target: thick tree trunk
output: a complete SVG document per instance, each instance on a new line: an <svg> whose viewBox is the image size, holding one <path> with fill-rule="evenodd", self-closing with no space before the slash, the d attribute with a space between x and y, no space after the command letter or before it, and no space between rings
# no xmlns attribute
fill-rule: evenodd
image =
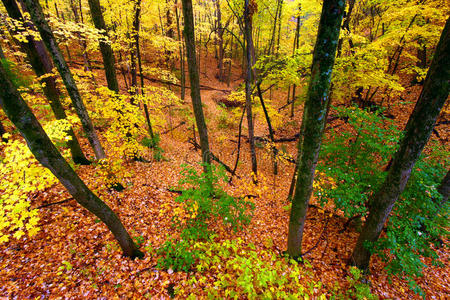
<svg viewBox="0 0 450 300"><path fill-rule="evenodd" d="M257 163L255 147L254 134L254 130L253 117L252 112L251 85L253 81L253 69L252 71L254 60L253 62L252 50L253 46L252 33L252 23L253 11L250 11L249 0L245 0L244 15L245 24L246 54L246 69L245 86L246 104L246 108L248 128L248 132L250 149L252 165L252 171L254 175L254 181L256 180L257 170ZM255 2L251 4L256 5Z"/></svg>
<svg viewBox="0 0 450 300"><path fill-rule="evenodd" d="M39 2L32 0L24 0L25 4L33 22L37 28L46 47L50 53L54 63L56 66L62 78L82 125L90 144L94 151L97 159L101 159L106 158L106 156L94 128L85 106L82 100L70 70L65 61L63 56L60 51L53 34L46 20L45 19Z"/></svg>
<svg viewBox="0 0 450 300"><path fill-rule="evenodd" d="M31 36L27 36L27 42L16 41L22 51L26 53L28 60L37 76L40 77L47 74L51 74L53 67L50 59L41 40L37 41ZM53 76L47 76L42 80L44 84L43 89L44 93L48 100L51 108L55 115L56 119L61 120L67 117L63 107L60 101L60 93L57 87L56 81ZM78 164L88 164L90 163L82 152L81 148L72 128L70 128L67 133L70 138L68 143L73 161ZM15 0L2 0L3 3L10 17L20 22L24 22L22 14ZM32 25L25 22L24 27L31 27Z"/></svg>
<svg viewBox="0 0 450 300"><path fill-rule="evenodd" d="M28 146L38 161L55 175L66 188L76 201L95 215L106 224L119 243L125 256L132 257L142 257L143 253L139 251L132 239L117 216L105 203L92 193L61 155L48 137L36 118L8 78L3 68L0 65L0 81L2 88L0 91L0 105L3 109L8 117L19 130L27 142Z"/></svg>
<svg viewBox="0 0 450 300"><path fill-rule="evenodd" d="M370 250L365 247L366 242L373 242L377 241L385 223L395 203L404 189L407 183L415 163L419 157L431 134L438 116L449 94L450 88L450 19L448 19L436 49L432 63L426 77L423 89L405 128L405 133L399 149L395 155L387 176L377 193L375 193L370 202L370 209L369 214L355 247L351 259L351 263L364 270L368 269L371 255Z"/></svg>
<svg viewBox="0 0 450 300"><path fill-rule="evenodd" d="M301 155L298 162L297 180L296 187L292 203L289 225L288 244L288 254L296 259L301 256L301 249L303 232L307 211L309 201L311 196L315 170L322 139L322 135L326 120L325 116L329 99L328 95L332 71L334 63L341 22L345 9L345 2L338 0L324 0L319 26L318 34L313 56L311 75L304 111L302 123L304 127L304 134L299 147L301 150Z"/></svg>
<svg viewBox="0 0 450 300"><path fill-rule="evenodd" d="M187 55L188 67L191 89L191 95L193 107L196 123L200 138L200 142L202 154L202 160L205 164L204 169L207 172L207 168L206 164L210 164L211 160L207 129L202 106L200 91L199 74L196 59L194 27L192 5L192 0L182 0L182 4L184 20L184 35Z"/></svg>
<svg viewBox="0 0 450 300"><path fill-rule="evenodd" d="M118 93L119 87L116 75L114 54L110 44L106 41L110 38L108 38L107 30L101 9L99 0L88 0L89 5L92 19L94 24L97 29L103 31L104 38L99 41L99 45L103 60L105 72L108 88Z"/></svg>

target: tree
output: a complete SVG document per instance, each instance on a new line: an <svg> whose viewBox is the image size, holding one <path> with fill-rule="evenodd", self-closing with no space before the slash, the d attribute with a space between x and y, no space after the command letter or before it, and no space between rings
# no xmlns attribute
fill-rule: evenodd
<svg viewBox="0 0 450 300"><path fill-rule="evenodd" d="M386 178L380 188L374 195L370 201L369 214L351 256L351 263L364 270L368 269L371 255L368 244L377 241L385 223L395 203L405 188L413 168L428 140L433 130L437 118L449 94L450 88L450 17L446 23L437 46L434 57L426 77L422 91L405 128L405 134L395 155Z"/></svg>
<svg viewBox="0 0 450 300"><path fill-rule="evenodd" d="M288 242L288 254L296 259L301 256L301 249L303 232L309 201L311 196L315 170L322 139L322 135L326 120L326 114L329 97L329 90L332 72L335 58L341 23L345 8L345 2L337 0L324 0L320 20L317 39L314 50L310 82L308 88L307 100L305 104L302 122L303 134L300 136L299 145L301 152L298 158L299 162L296 187L292 203L289 225Z"/></svg>
<svg viewBox="0 0 450 300"><path fill-rule="evenodd" d="M40 77L44 75L52 73L53 66L42 42L43 41L36 41L32 36L28 35L26 43L18 40L16 42L24 53L26 53L28 60L37 76ZM65 119L67 117L63 107L60 101L60 94L54 76L44 76L43 83L43 91L49 102L51 108L58 120ZM80 164L89 164L90 162L86 158L82 151L77 138L72 128L70 128L67 133L70 138L68 142L73 161ZM15 0L2 0L3 3L10 17L20 22L24 22L22 14ZM20 30L15 30L15 34L20 34ZM27 27L32 24L26 23L25 26Z"/></svg>
<svg viewBox="0 0 450 300"><path fill-rule="evenodd" d="M252 71L254 59L252 54L254 49L253 50L252 27L252 21L253 15L256 10L256 4L253 0L250 4L249 0L245 0L244 15L244 19L245 27L244 34L246 42L245 52L246 58L246 74L245 81L246 109L248 128L249 142L251 155L252 167L252 171L255 176L257 175L257 163L255 147L254 132L254 128L252 110L251 96L252 92L251 89L251 85L253 80L252 76L253 71Z"/></svg>
<svg viewBox="0 0 450 300"><path fill-rule="evenodd" d="M106 158L106 156L88 113L79 93L78 89L71 72L57 44L54 36L45 18L41 7L38 1L32 0L24 0L25 5L29 13L34 24L38 30L43 41L52 58L54 63L58 70L62 78L82 125L90 144L94 151L97 159L101 159Z"/></svg>
<svg viewBox="0 0 450 300"><path fill-rule="evenodd" d="M194 24L193 19L192 0L182 0L182 4L184 20L184 33L188 66L191 89L191 96L195 118L200 139L200 143L202 154L202 160L204 164L205 162L204 169L207 173L207 168L206 164L210 164L211 160L207 129L202 106L200 91L199 75L196 58Z"/></svg>
<svg viewBox="0 0 450 300"><path fill-rule="evenodd" d="M2 88L0 91L0 105L10 120L18 129L27 142L29 148L38 161L55 175L66 188L76 201L95 215L106 224L119 243L125 256L134 258L143 256L142 252L140 252L118 217L105 203L94 194L88 188L64 159L53 144L32 112L7 76L5 70L0 65L0 81Z"/></svg>
<svg viewBox="0 0 450 300"><path fill-rule="evenodd" d="M99 45L103 60L105 72L108 88L116 92L120 91L116 75L115 66L115 60L113 51L111 46L108 40L108 35L106 26L101 9L99 0L88 0L89 5L92 18L94 25L97 29L102 31L104 38L99 40Z"/></svg>

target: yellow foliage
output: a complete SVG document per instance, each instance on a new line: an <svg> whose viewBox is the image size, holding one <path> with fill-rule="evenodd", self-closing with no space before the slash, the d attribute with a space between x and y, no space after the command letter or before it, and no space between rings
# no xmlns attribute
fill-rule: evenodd
<svg viewBox="0 0 450 300"><path fill-rule="evenodd" d="M22 140L11 140L3 146L4 156L0 162L0 243L8 241L11 235L18 239L26 234L29 236L36 234L39 229L37 225L39 218L37 210L30 209L31 203L29 196L35 192L44 190L57 182L57 180L49 170L45 168L36 160L27 146Z"/></svg>

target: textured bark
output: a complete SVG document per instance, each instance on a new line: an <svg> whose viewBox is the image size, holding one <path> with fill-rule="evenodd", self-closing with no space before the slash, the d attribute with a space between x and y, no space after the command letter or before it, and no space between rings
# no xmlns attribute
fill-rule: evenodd
<svg viewBox="0 0 450 300"><path fill-rule="evenodd" d="M54 36L46 20L45 19L39 2L32 0L24 0L25 5L29 13L34 24L37 28L45 45L51 56L62 78L78 116L79 117L90 144L94 151L97 159L104 159L106 156L94 128L85 106L82 100L70 70L57 44Z"/></svg>
<svg viewBox="0 0 450 300"><path fill-rule="evenodd" d="M257 163L255 147L254 134L254 130L253 117L252 112L251 85L253 81L253 72L252 70L254 61L253 60L252 51L253 47L252 32L252 22L253 12L250 11L249 0L245 0L244 14L245 30L245 34L246 45L245 49L246 61L245 92L246 98L246 108L248 129L249 143L251 155L252 171L255 176L257 175Z"/></svg>
<svg viewBox="0 0 450 300"><path fill-rule="evenodd" d="M104 38L99 40L99 45L103 60L105 72L108 88L118 93L119 87L116 75L114 54L110 44L106 41L110 38L108 38L107 30L101 9L99 0L88 0L89 5L92 18L94 24L97 29L103 31Z"/></svg>
<svg viewBox="0 0 450 300"><path fill-rule="evenodd" d="M200 91L199 75L196 58L194 27L192 5L192 0L182 0L182 4L184 20L184 33L186 48L188 67L191 89L191 96L193 107L196 123L200 138L200 143L202 154L202 160L204 164L210 164L211 160L208 137L207 129L202 106ZM207 171L207 165L203 170Z"/></svg>
<svg viewBox="0 0 450 300"><path fill-rule="evenodd" d="M395 155L386 178L380 188L371 199L369 214L357 242L351 258L351 263L364 270L368 269L371 255L370 251L366 246L367 242L373 242L377 241L385 223L395 203L404 189L410 176L412 168L419 157L431 134L438 116L449 94L450 86L450 19L448 19L437 46L432 63L426 77L423 89L405 128L405 134Z"/></svg>
<svg viewBox="0 0 450 300"><path fill-rule="evenodd" d="M310 82L308 88L308 92L303 115L302 128L304 125L304 133L299 145L301 151L298 163L297 180L296 187L292 203L289 225L288 242L288 254L296 259L301 256L301 249L303 232L307 211L309 201L311 196L315 170L322 139L322 135L326 120L326 110L329 99L328 95L339 35L341 23L345 8L345 2L340 0L324 0L319 26L318 34L314 50Z"/></svg>
<svg viewBox="0 0 450 300"><path fill-rule="evenodd" d="M16 42L27 56L27 58L34 71L38 77L52 73L53 66L42 42L34 40L32 36L27 36L27 42L16 41ZM54 76L47 76L42 81L44 84L43 89L44 93L48 100L51 108L57 120L66 119L67 116L60 101L60 94ZM70 128L67 133L70 138L68 145L70 149L72 158L75 163L82 164L88 164L90 163L82 152L81 148L72 128ZM13 19L23 22L23 17L19 8L15 0L2 0L9 16ZM32 25L25 22L24 27L31 27Z"/></svg>
<svg viewBox="0 0 450 300"><path fill-rule="evenodd" d="M8 117L18 129L27 142L29 148L39 162L56 176L77 202L94 214L105 223L118 241L122 249L125 256L132 257L141 257L144 255L139 250L115 213L87 187L61 155L51 141L32 112L8 78L3 68L0 65L0 83L2 87L0 90L0 105L3 109Z"/></svg>

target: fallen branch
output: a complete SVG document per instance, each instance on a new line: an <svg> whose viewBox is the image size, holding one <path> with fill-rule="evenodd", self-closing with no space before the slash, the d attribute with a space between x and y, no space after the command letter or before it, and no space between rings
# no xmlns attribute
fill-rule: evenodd
<svg viewBox="0 0 450 300"><path fill-rule="evenodd" d="M185 124L187 123L184 121L183 121L174 127L172 127L172 128L165 131L160 134L166 134L180 127Z"/></svg>
<svg viewBox="0 0 450 300"><path fill-rule="evenodd" d="M211 159L222 165L225 169L225 170L231 174L236 176L236 177L240 178L238 175L234 174L233 170L226 164L223 162L216 156L211 152L209 154L211 157ZM197 142L197 141L191 138L190 137L187 141L193 145L195 150L200 149L200 145Z"/></svg>
<svg viewBox="0 0 450 300"><path fill-rule="evenodd" d="M159 79L151 78L147 76L144 75L143 77L147 80L151 81L152 82L156 82L164 84L169 84L174 86L181 87L181 85L177 83L175 83L168 81ZM211 86L201 85L200 84L200 89L203 90L215 90L225 92L229 92L229 90L222 89L210 87ZM190 89L190 86L185 86L186 89Z"/></svg>
<svg viewBox="0 0 450 300"><path fill-rule="evenodd" d="M36 207L36 209L38 209L45 208L50 206L64 203L70 201L70 200L74 200L75 199L71 197L71 198L66 199L61 201L49 203Z"/></svg>

